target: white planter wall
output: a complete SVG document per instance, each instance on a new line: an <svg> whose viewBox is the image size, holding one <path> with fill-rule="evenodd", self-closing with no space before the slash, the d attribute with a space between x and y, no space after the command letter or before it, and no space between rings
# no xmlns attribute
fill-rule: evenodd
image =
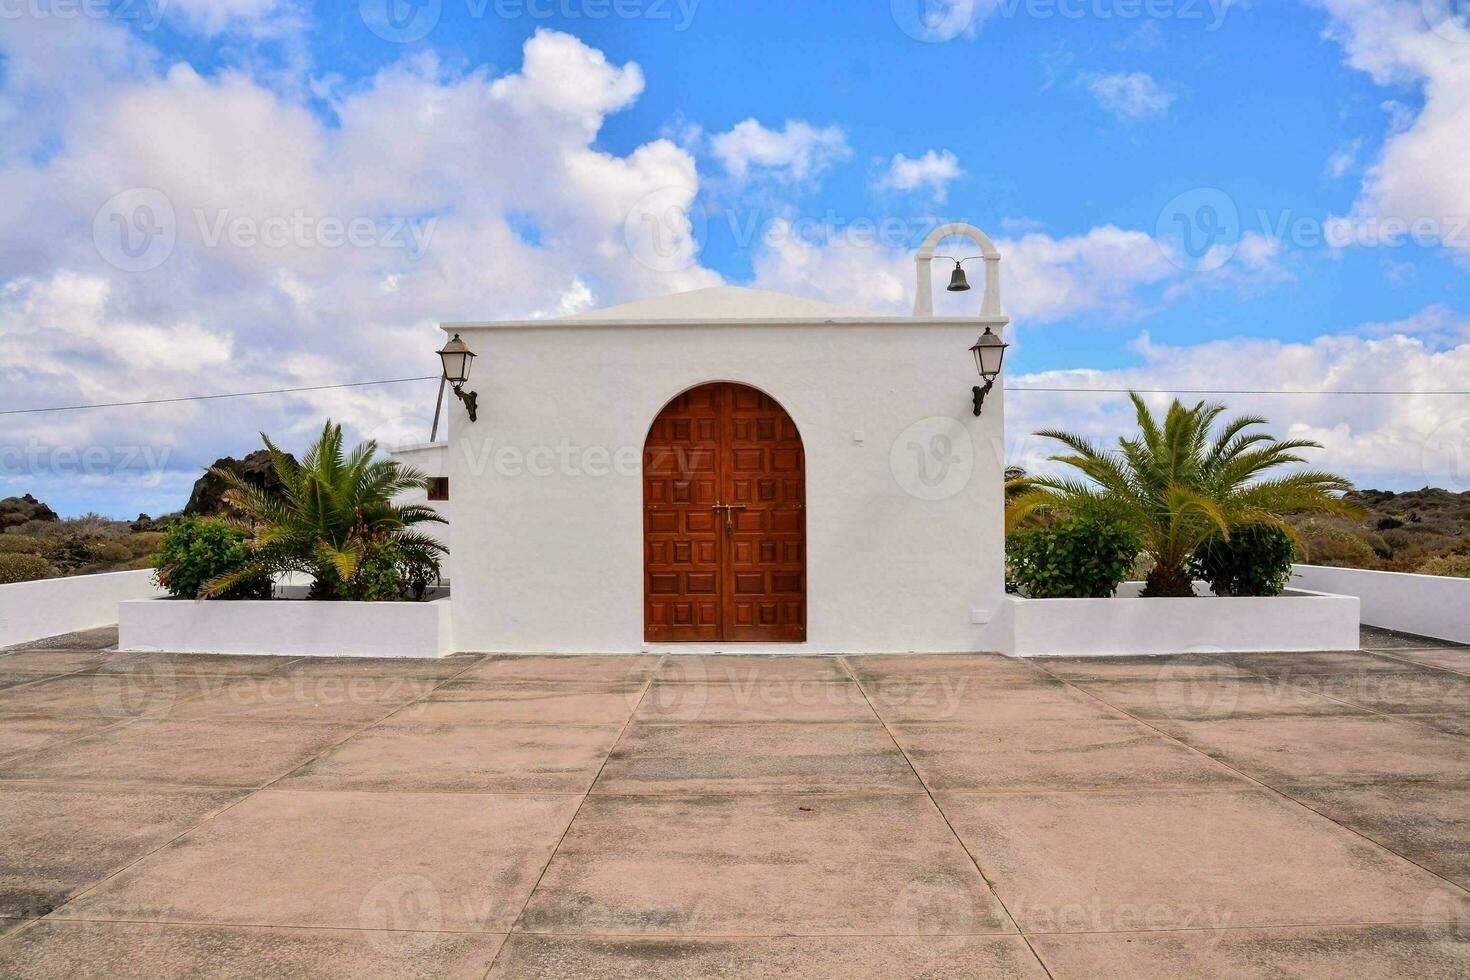
<svg viewBox="0 0 1470 980"><path fill-rule="evenodd" d="M433 658L453 653L449 599L426 602L338 602L291 600L200 601L155 599L123 602L118 608L120 651L189 652L243 655Z"/></svg>
<svg viewBox="0 0 1470 980"><path fill-rule="evenodd" d="M1118 597L1103 599L1029 599L1007 596L1008 616L1012 634L1011 656L1103 656L1168 654L1190 652L1357 650L1359 645L1359 603L1356 597L1302 592L1267 598L1132 598L1138 588L1125 585Z"/></svg>
<svg viewBox="0 0 1470 980"><path fill-rule="evenodd" d="M1368 625L1457 642L1470 643L1470 579L1308 565L1295 565L1291 586L1354 596L1360 598L1362 622Z"/></svg>
<svg viewBox="0 0 1470 980"><path fill-rule="evenodd" d="M112 625L118 621L118 603L128 600L142 599L163 594L152 582L152 570L137 570L0 585L0 648L56 635Z"/></svg>

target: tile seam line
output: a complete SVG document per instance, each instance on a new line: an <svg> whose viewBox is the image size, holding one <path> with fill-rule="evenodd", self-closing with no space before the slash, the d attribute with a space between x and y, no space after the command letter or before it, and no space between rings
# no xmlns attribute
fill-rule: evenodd
<svg viewBox="0 0 1470 980"><path fill-rule="evenodd" d="M900 753L934 810L938 814L963 854L967 856L989 892L1003 911L1007 920L1019 935L1038 966L1050 980L1054 980L1054 975L1035 948L996 889L994 883L981 867L976 857L966 845L933 793L918 771L908 753L898 742L881 714L872 703L867 691L853 669L847 657L841 657L840 662L844 670L857 686L895 748Z"/></svg>
<svg viewBox="0 0 1470 980"><path fill-rule="evenodd" d="M636 702L632 704L626 719L617 737L609 748L592 779L588 784L569 820L558 837L533 885L527 892L525 900L507 930L507 938L501 945L482 976L482 980L487 980L494 971L518 926L522 923L528 908L581 811L589 799L608 762L632 725L643 702L668 658L668 654L661 654L648 672Z"/></svg>
<svg viewBox="0 0 1470 980"><path fill-rule="evenodd" d="M1369 836L1344 825L1300 800L1228 763L1209 755L1196 747L1142 719L1080 686L1061 678L1056 678L1069 686L1104 705L1125 714L1166 738L1181 745L1208 760L1232 772L1270 793L1322 819L1381 850L1427 873L1459 893L1470 894L1470 889L1450 880Z"/></svg>
<svg viewBox="0 0 1470 980"><path fill-rule="evenodd" d="M73 894L45 916L37 917L8 934L6 938L28 930L36 923L94 892L108 882L123 874L189 835L203 828L256 795L354 737L377 725L394 713L416 703L418 699L396 707L385 716L352 731L341 739L322 748L309 759L288 771L264 783L247 790L236 800L207 815L157 846L140 855L135 859ZM467 665L452 678L476 665L472 663ZM432 692L436 684L423 694L420 699Z"/></svg>

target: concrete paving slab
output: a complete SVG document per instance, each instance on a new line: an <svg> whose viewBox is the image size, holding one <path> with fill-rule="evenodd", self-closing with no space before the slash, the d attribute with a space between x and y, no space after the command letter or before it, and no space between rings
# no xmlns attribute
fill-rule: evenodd
<svg viewBox="0 0 1470 980"><path fill-rule="evenodd" d="M1386 651L1387 656L1414 664L1439 668L1465 674L1470 674L1470 647L1446 647L1438 649L1407 649Z"/></svg>
<svg viewBox="0 0 1470 980"><path fill-rule="evenodd" d="M593 793L648 794L916 791L921 789L912 769L881 725L693 724L678 726L633 723L623 735L594 786Z"/></svg>
<svg viewBox="0 0 1470 980"><path fill-rule="evenodd" d="M24 918L46 915L76 892L93 885L241 797L240 792L178 791L101 791L65 786L28 786L0 783L0 880L0 916Z"/></svg>
<svg viewBox="0 0 1470 980"><path fill-rule="evenodd" d="M1329 818L1385 846L1412 861L1466 888L1470 888L1470 783L1455 785L1402 785L1367 787L1284 786L1282 791Z"/></svg>
<svg viewBox="0 0 1470 980"><path fill-rule="evenodd" d="M879 719L861 688L851 681L832 682L813 679L795 679L773 676L749 682L696 684L656 682L641 699L636 717L640 722L653 724L782 722L812 724L837 722L879 724Z"/></svg>
<svg viewBox="0 0 1470 980"><path fill-rule="evenodd" d="M479 980L489 968L504 938L489 934L404 932L322 929L248 928L121 922L64 922L47 919L0 946L0 975L17 978L107 978L111 980L159 980L163 978L315 978L349 980L383 977L411 977L426 980Z"/></svg>
<svg viewBox="0 0 1470 980"><path fill-rule="evenodd" d="M344 676L311 674L215 678L211 684L201 679L181 685L193 695L175 704L168 713L172 720L224 719L306 721L333 723L367 723L381 719L402 706L429 695L436 681L415 677Z"/></svg>
<svg viewBox="0 0 1470 980"><path fill-rule="evenodd" d="M1470 914L1470 892L1444 900L1449 885L1428 872L1280 796L1264 790L1167 790L1141 792L943 795L940 806L1024 932L1124 932L1165 929L1205 931L1275 925L1394 923L1420 925L1428 914L1451 924Z"/></svg>
<svg viewBox="0 0 1470 980"><path fill-rule="evenodd" d="M925 794L876 796L712 796L672 799L592 796L587 800L531 898L517 931L571 934L675 936L690 935L976 935L1014 931L1002 908Z"/></svg>
<svg viewBox="0 0 1470 980"><path fill-rule="evenodd" d="M60 718L44 716L29 716L7 717L0 713L0 759L37 750L69 740L98 732L119 723L111 719L97 717L89 718Z"/></svg>
<svg viewBox="0 0 1470 980"><path fill-rule="evenodd" d="M960 674L941 674L934 677L903 677L896 675L876 680L863 680L863 688L880 717L887 723L936 723L967 724L977 722L1044 720L1073 720L1077 722L1125 717L1122 713L1080 690L1051 678L1018 683L993 684L981 678Z"/></svg>
<svg viewBox="0 0 1470 980"><path fill-rule="evenodd" d="M616 741L622 726L580 726L508 723L498 724L424 724L405 722L374 727L359 734L295 772L283 785L301 788L371 790L405 789L414 791L524 793L586 793Z"/></svg>
<svg viewBox="0 0 1470 980"><path fill-rule="evenodd" d="M516 934L509 939L489 976L503 980L534 978L574 980L641 980L645 978L692 980L714 977L860 977L947 980L954 978L1043 978L1047 975L1020 936L859 938L684 939L563 937Z"/></svg>
<svg viewBox="0 0 1470 980"><path fill-rule="evenodd" d="M849 656L845 659L852 674L863 683L887 680L932 679L943 677L965 677L997 684L1016 682L1025 683L1046 677L1036 661L1012 658L997 654L898 654L884 655Z"/></svg>
<svg viewBox="0 0 1470 980"><path fill-rule="evenodd" d="M620 725L626 721L643 695L644 686L607 685L563 683L553 684L488 684L484 682L451 682L436 689L426 704L415 707L410 716L416 720L433 723L468 723L529 722L580 725Z"/></svg>
<svg viewBox="0 0 1470 980"><path fill-rule="evenodd" d="M981 790L1085 790L1169 785L1206 786L1243 783L1242 778L1214 761L1141 724L1127 720L1045 721L970 726L905 724L889 726L892 734L926 785L934 791Z"/></svg>
<svg viewBox="0 0 1470 980"><path fill-rule="evenodd" d="M505 932L514 921L576 808L576 798L455 794L312 792L268 790L254 796L56 912L59 918L374 929L390 924L399 930Z"/></svg>
<svg viewBox="0 0 1470 980"><path fill-rule="evenodd" d="M80 739L0 761L0 778L104 781L131 784L158 784L236 787L257 787L286 774L356 730L356 726L275 721L255 722L232 719L221 721L145 721L112 728Z"/></svg>
<svg viewBox="0 0 1470 980"><path fill-rule="evenodd" d="M7 650L32 650L47 649L70 650L98 650L116 647L118 638L117 626L113 625L37 639L5 648Z"/></svg>
<svg viewBox="0 0 1470 980"><path fill-rule="evenodd" d="M1364 980L1397 980L1404 977L1443 980L1465 977L1470 971L1470 941L1429 928L1370 926L1357 928L1250 930L1211 932L1137 933L1083 936L1040 936L1030 939L1038 954L1056 979L1087 978L1126 980L1170 980L1181 977L1207 977L1273 980L1283 977L1352 977Z"/></svg>
<svg viewBox="0 0 1470 980"><path fill-rule="evenodd" d="M25 649L0 655L0 671L7 674L24 673L35 675L62 674L95 667L106 662L110 653L98 650L76 650Z"/></svg>
<svg viewBox="0 0 1470 980"><path fill-rule="evenodd" d="M674 655L665 658L655 676L660 683L723 683L749 685L765 682L824 681L842 682L850 679L841 659L835 656L809 657L778 655L733 655L704 656Z"/></svg>
<svg viewBox="0 0 1470 980"><path fill-rule="evenodd" d="M1470 755L1464 739L1420 725L1383 716L1334 715L1243 718L1217 721L1173 721L1159 724L1173 736L1223 762L1268 784L1313 783L1320 785L1369 785L1382 782L1393 783L1470 780Z"/></svg>
<svg viewBox="0 0 1470 980"><path fill-rule="evenodd" d="M655 656L529 656L496 655L485 657L482 662L457 675L457 679L467 681L510 682L555 682L639 683L650 679L661 658Z"/></svg>
<svg viewBox="0 0 1470 980"><path fill-rule="evenodd" d="M1077 679L1073 683L1110 705L1142 719L1204 720L1268 716L1369 714L1369 710L1326 695L1329 689L1320 684L1321 677L1293 679L1255 676L1181 676L1165 672L1153 680L1099 680ZM1401 676L1381 674L1374 677L1384 678Z"/></svg>

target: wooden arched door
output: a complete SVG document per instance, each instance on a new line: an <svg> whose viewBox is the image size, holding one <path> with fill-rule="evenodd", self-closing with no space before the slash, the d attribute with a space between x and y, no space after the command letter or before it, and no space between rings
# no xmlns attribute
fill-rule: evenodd
<svg viewBox="0 0 1470 980"><path fill-rule="evenodd" d="M756 389L733 383L710 383L683 393L663 409L649 431L643 454L645 638L650 641L803 641L806 634L805 472L803 444L794 422L779 404Z"/></svg>

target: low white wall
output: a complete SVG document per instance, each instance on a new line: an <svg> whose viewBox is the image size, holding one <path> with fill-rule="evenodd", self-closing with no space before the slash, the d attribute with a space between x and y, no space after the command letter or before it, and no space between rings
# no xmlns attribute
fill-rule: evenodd
<svg viewBox="0 0 1470 980"><path fill-rule="evenodd" d="M1354 596L1360 598L1362 622L1368 625L1457 642L1470 643L1470 579L1299 564L1293 567L1291 586Z"/></svg>
<svg viewBox="0 0 1470 980"><path fill-rule="evenodd" d="M1119 597L1104 599L1031 599L1007 596L1013 641L1009 653L1013 656L1102 656L1167 654L1206 650L1222 652L1267 651L1357 650L1359 603L1355 597L1302 592L1267 598L1127 598L1137 587L1124 586Z"/></svg>
<svg viewBox="0 0 1470 980"><path fill-rule="evenodd" d="M118 621L118 603L127 600L141 599L163 594L153 583L151 569L69 577L0 585L0 648L56 635L107 626Z"/></svg>
<svg viewBox="0 0 1470 980"><path fill-rule="evenodd" d="M426 602L337 602L294 600L199 601L154 599L124 602L118 607L120 651L189 652L243 655L434 658L453 653L449 599Z"/></svg>

